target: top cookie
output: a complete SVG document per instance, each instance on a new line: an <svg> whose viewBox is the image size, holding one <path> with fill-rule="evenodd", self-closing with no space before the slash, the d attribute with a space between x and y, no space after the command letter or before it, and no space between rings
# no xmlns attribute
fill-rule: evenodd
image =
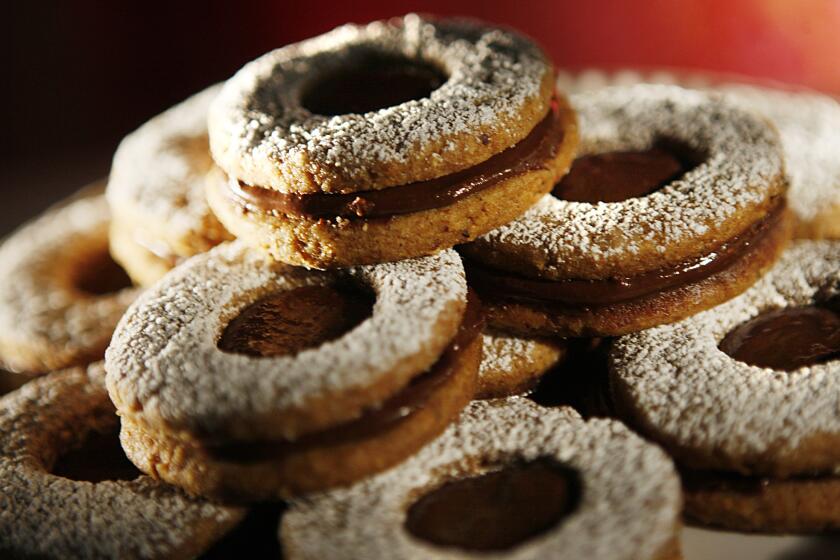
<svg viewBox="0 0 840 560"><path fill-rule="evenodd" d="M401 18L375 22L364 26L346 25L319 37L278 49L245 66L226 84L210 112L209 127L212 155L223 170L244 182L284 192L309 193L345 193L380 189L443 176L475 165L522 140L548 112L554 86L552 66L539 48L517 33L466 20L427 20L413 14ZM320 98L335 80L340 81L343 96L349 83L362 97L383 88L407 93L388 99L386 107L368 111L330 107Z"/></svg>

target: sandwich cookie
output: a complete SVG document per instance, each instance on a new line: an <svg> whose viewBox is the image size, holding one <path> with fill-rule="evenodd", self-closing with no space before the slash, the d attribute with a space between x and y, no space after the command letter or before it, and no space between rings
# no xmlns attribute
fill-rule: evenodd
<svg viewBox="0 0 840 560"><path fill-rule="evenodd" d="M346 25L324 35L270 52L249 64L228 81L210 111L209 130L212 155L223 172L207 183L209 204L227 228L250 245L262 248L279 261L315 268L328 268L391 261L430 254L468 241L520 215L548 191L569 166L577 140L576 120L564 97L555 93L553 68L543 52L529 40L513 32L468 20L429 20L413 15L359 26Z"/></svg>
<svg viewBox="0 0 840 560"><path fill-rule="evenodd" d="M593 69L578 73L559 72L557 86L566 93L578 93L621 84L658 83L676 84L699 89L707 89L722 93L727 101L746 110L755 111L771 121L779 131L790 187L788 198L790 209L796 217L795 236L810 238L840 238L840 162L836 156L840 145L840 103L832 97L814 92L733 83L731 77L663 71L649 73L627 70L610 73Z"/></svg>
<svg viewBox="0 0 840 560"><path fill-rule="evenodd" d="M430 257L327 273L277 264L236 241L189 260L149 290L125 313L106 355L108 390L122 418L121 440L128 455L141 470L194 493L228 500L253 501L298 495L350 483L401 461L444 430L474 395L481 350L482 313L474 298L468 298L461 260L452 250Z"/></svg>
<svg viewBox="0 0 840 560"><path fill-rule="evenodd" d="M81 198L50 210L12 234L0 247L0 362L4 368L29 375L34 375L70 366L87 364L102 358L118 320L137 294L125 272L111 259L108 247L109 210L102 195Z"/></svg>
<svg viewBox="0 0 840 560"><path fill-rule="evenodd" d="M803 241L795 243L766 277L738 298L674 325L663 326L617 339L611 357L611 387L617 411L628 423L666 448L686 472L686 511L691 518L706 524L744 530L809 532L840 528L840 481L840 393L835 389L840 373L840 242Z"/></svg>
<svg viewBox="0 0 840 560"><path fill-rule="evenodd" d="M785 201L786 183L778 136L767 123L708 94L665 86L637 86L607 89L572 98L581 122L581 151L569 174L520 219L501 227L462 248L470 281L486 304L490 325L516 333L568 336L613 336L679 320L733 297L751 285L776 260L791 232Z"/></svg>
<svg viewBox="0 0 840 560"><path fill-rule="evenodd" d="M540 338L523 338L491 330L483 334L482 360L480 365L476 398L481 399L499 398L526 393L535 387L543 374L557 364L563 361L566 356L566 343L563 339Z"/></svg>
<svg viewBox="0 0 840 560"><path fill-rule="evenodd" d="M569 408L543 409L524 399L474 402L444 434L401 465L358 484L293 502L282 521L283 550L289 559L387 558L400 559L476 558L663 559L681 558L678 541L681 502L678 477L666 455L613 420L583 420Z"/></svg>
<svg viewBox="0 0 840 560"><path fill-rule="evenodd" d="M222 241L231 238L207 206L205 192L205 179L213 164L207 136L207 112L210 104L222 87L216 84L150 120L123 140L115 153L106 193L113 217L110 240L112 254L138 284L150 285L185 258L208 250Z"/></svg>
<svg viewBox="0 0 840 560"><path fill-rule="evenodd" d="M195 558L241 519L244 512L235 508L222 507L184 494L179 490L142 475L127 459L120 448L117 434L119 420L104 388L104 372L95 364L88 373L82 368L68 369L37 379L0 400L0 554L14 558L97 558L182 559Z"/></svg>

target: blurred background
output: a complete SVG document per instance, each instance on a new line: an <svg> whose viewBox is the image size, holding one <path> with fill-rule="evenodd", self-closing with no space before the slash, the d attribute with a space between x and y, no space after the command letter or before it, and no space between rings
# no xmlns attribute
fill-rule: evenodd
<svg viewBox="0 0 840 560"><path fill-rule="evenodd" d="M5 209L0 217L0 235L7 232L51 202L108 172L111 156L120 138L150 117L205 86L231 76L242 64L273 48L329 30L345 22L364 22L414 11L443 15L467 15L518 28L538 40L561 68L576 69L590 67L665 67L731 73L840 94L840 0L597 0L517 2L470 0L349 2L332 0L214 2L169 1L117 2L74 0L67 2L10 2L4 7L7 45L3 50L4 86L2 90L3 129L0 174Z"/></svg>

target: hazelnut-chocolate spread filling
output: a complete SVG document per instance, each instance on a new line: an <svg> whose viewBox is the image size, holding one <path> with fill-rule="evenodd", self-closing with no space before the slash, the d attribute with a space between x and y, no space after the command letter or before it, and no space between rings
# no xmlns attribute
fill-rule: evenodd
<svg viewBox="0 0 840 560"><path fill-rule="evenodd" d="M803 306L778 309L763 313L753 319L742 324L726 335L719 345L720 350L737 360L751 365L785 371L792 371L805 366L814 365L840 359L840 313L829 306ZM839 307L835 301L835 307Z"/></svg>
<svg viewBox="0 0 840 560"><path fill-rule="evenodd" d="M690 168L690 164L680 159L673 153L660 147L656 147L643 151L612 152L581 156L575 160L568 174L553 188L552 195L563 200L592 203L603 202L618 202L651 194L680 177Z"/></svg>
<svg viewBox="0 0 840 560"><path fill-rule="evenodd" d="M581 493L581 481L577 472L547 459L539 459L525 463L517 463L477 476L451 481L418 499L407 511L405 526L409 533L422 540L438 545L477 551L497 551L511 548L552 529L578 507Z"/></svg>
<svg viewBox="0 0 840 560"><path fill-rule="evenodd" d="M220 460L243 463L264 461L279 458L285 455L309 449L341 443L348 443L368 438L388 430L424 407L431 395L455 373L459 367L464 349L480 336L484 325L484 315L480 302L474 293L469 292L467 304L462 322L456 334L437 362L428 370L410 381L408 385L385 401L380 406L365 413L361 417L338 426L303 436L293 441L264 441L206 445L205 449L212 456Z"/></svg>
<svg viewBox="0 0 840 560"><path fill-rule="evenodd" d="M552 109L544 119L519 143L477 165L455 173L434 179L379 190L345 194L291 194L231 181L227 182L228 195L247 210L268 212L275 211L312 218L382 218L444 207L466 197L491 187L504 180L536 170L545 169L550 161L555 157L564 137L565 132L557 111Z"/></svg>
<svg viewBox="0 0 840 560"><path fill-rule="evenodd" d="M673 265L629 277L611 278L601 280L567 279L554 281L528 278L483 266L471 261L465 263L470 283L481 295L503 300L543 303L553 303L579 307L591 307L621 303L700 281L726 270L751 251L762 238L782 221L785 208L784 200L780 200L767 215L740 234L727 241L713 252Z"/></svg>

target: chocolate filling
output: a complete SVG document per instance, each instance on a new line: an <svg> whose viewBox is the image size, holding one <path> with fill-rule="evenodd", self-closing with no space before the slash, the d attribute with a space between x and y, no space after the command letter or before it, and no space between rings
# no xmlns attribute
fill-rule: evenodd
<svg viewBox="0 0 840 560"><path fill-rule="evenodd" d="M531 462L515 464L474 477L452 481L420 498L408 509L405 527L415 537L439 546L445 546L477 551L495 551L509 549L552 529L577 508L581 494L581 482L578 473L549 459L541 459Z"/></svg>
<svg viewBox="0 0 840 560"><path fill-rule="evenodd" d="M341 336L371 316L374 302L372 295L349 285L305 286L267 296L245 308L226 327L218 343L218 347L226 352L268 357L295 354L307 348L315 347Z"/></svg>
<svg viewBox="0 0 840 560"><path fill-rule="evenodd" d="M470 262L465 263L470 283L481 295L496 299L538 303L560 304L575 307L595 307L621 303L700 281L729 268L745 255L772 229L783 220L785 204L780 200L768 214L745 231L729 240L713 252L680 263L633 276L598 280L573 279L555 280L542 280L523 277Z"/></svg>
<svg viewBox="0 0 840 560"><path fill-rule="evenodd" d="M303 107L315 114L330 116L349 114L361 114L396 105L412 100L426 98L446 81L447 77L437 66L423 61L397 57L371 51L357 51L358 60L349 67L344 67L313 81L306 89L301 100Z"/></svg>
<svg viewBox="0 0 840 560"><path fill-rule="evenodd" d="M678 178L695 166L693 161L679 157L672 151L660 146L656 146L648 150L638 151L612 152L583 156L576 159L569 172L555 187L552 193L556 198L572 201L591 203L604 202L618 202L647 195L660 189Z"/></svg>
<svg viewBox="0 0 840 560"><path fill-rule="evenodd" d="M293 194L227 181L228 195L238 204L249 211L279 212L311 218L382 218L444 207L464 198L491 187L505 180L536 170L546 169L557 153L565 134L557 111L551 110L526 138L510 148L473 167L435 179L377 190L346 194Z"/></svg>
<svg viewBox="0 0 840 560"><path fill-rule="evenodd" d="M826 306L803 306L779 309L763 313L753 319L742 324L729 333L720 343L719 349L734 359L751 365L785 371L792 371L802 367L840 359L840 315L836 310Z"/></svg>
<svg viewBox="0 0 840 560"><path fill-rule="evenodd" d="M143 474L127 458L121 446L119 439L119 429L103 433L94 431L90 432L80 447L71 450L59 456L50 472L54 475L78 481L86 481L95 483L104 481L127 480L133 480Z"/></svg>
<svg viewBox="0 0 840 560"><path fill-rule="evenodd" d="M112 258L106 248L101 251L91 255L84 261L77 264L73 284L77 289L86 294L96 296L101 296L114 293L132 286L132 281L125 271Z"/></svg>
<svg viewBox="0 0 840 560"><path fill-rule="evenodd" d="M424 407L431 395L456 372L464 349L480 335L484 324L484 317L479 300L474 294L470 293L462 322L455 336L438 361L426 372L411 380L407 386L385 401L379 406L364 413L361 417L330 429L302 436L294 441L272 441L240 442L205 446L206 451L212 456L220 460L242 463L256 462L277 459L289 454L339 443L350 443L368 438L390 429Z"/></svg>

